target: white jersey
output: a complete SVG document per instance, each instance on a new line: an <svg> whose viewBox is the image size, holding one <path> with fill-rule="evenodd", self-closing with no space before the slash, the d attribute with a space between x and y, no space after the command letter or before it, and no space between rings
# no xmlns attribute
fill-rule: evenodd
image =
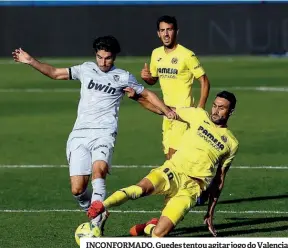
<svg viewBox="0 0 288 248"><path fill-rule="evenodd" d="M70 79L81 81L81 96L78 107L78 113L76 121L72 130L99 129L106 129L110 132L117 132L118 126L118 115L120 102L124 94L123 88L132 87L139 95L144 89L143 85L139 84L134 76L127 71L113 67L109 72L102 72L94 62L86 62L69 68L69 73Z"/></svg>

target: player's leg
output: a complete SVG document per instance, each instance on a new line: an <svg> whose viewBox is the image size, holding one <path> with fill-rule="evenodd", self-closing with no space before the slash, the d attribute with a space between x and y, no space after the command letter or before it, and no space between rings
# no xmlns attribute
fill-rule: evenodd
<svg viewBox="0 0 288 248"><path fill-rule="evenodd" d="M116 206L122 205L124 203L129 200L135 200L141 197L149 195L154 191L154 189L153 185L148 179L144 178L138 184L129 186L130 187L123 188L119 190L114 193L104 201L104 204L105 208L110 208Z"/></svg>
<svg viewBox="0 0 288 248"><path fill-rule="evenodd" d="M108 171L108 165L105 161L101 160L97 160L93 162L92 167L92 178L91 182L92 186L92 191L93 189L91 200L91 205L95 204L93 203L99 201L103 202L106 196L106 178ZM102 215L101 215L94 218L90 222L95 226L100 226L102 221Z"/></svg>
<svg viewBox="0 0 288 248"><path fill-rule="evenodd" d="M178 183L178 178L170 168L169 165L169 161L166 161L164 165L151 172L146 178L150 180L150 181L153 185L154 189L153 194L162 194L167 195L165 194L173 195L177 193ZM144 234L144 230L147 226L151 226L151 227L155 226L158 222L158 218L152 218L151 220L145 223L137 224L130 228L130 232L131 236L139 236Z"/></svg>
<svg viewBox="0 0 288 248"><path fill-rule="evenodd" d="M144 231L146 227L147 226L149 225L156 226L159 220L158 218L153 218L147 222L143 223L137 224L130 228L129 232L131 236L140 236L144 235Z"/></svg>
<svg viewBox="0 0 288 248"><path fill-rule="evenodd" d="M193 203L191 197L187 196L183 195L185 196L178 196L172 197L166 205L162 212L161 216L157 224L157 225L150 224L146 226L145 230L144 231L147 235L151 235L153 237L163 237L167 235L184 217L185 215L190 209Z"/></svg>
<svg viewBox="0 0 288 248"><path fill-rule="evenodd" d="M201 192L201 188L198 181L190 178L183 174L174 173L173 175L178 178L174 178L171 183L171 187L169 191L172 192L166 199L166 204L162 212L161 217L158 222L156 226L149 225L144 229L145 233L154 237L163 237L167 235L184 217L191 207L195 205L197 200ZM173 189L177 188L177 192L173 195ZM173 186L173 182L175 183Z"/></svg>
<svg viewBox="0 0 288 248"><path fill-rule="evenodd" d="M143 179L143 181L141 180L138 185L132 185L128 187L124 188L121 189L115 192L110 196L103 202L101 200L97 200L92 203L88 211L88 216L90 219L94 219L101 215L104 211L109 209L110 208L124 204L126 201L130 200L134 200L139 198L145 195L145 192L153 192L153 186L147 179Z"/></svg>
<svg viewBox="0 0 288 248"><path fill-rule="evenodd" d="M91 191L87 188L89 180L90 175L84 175L78 176L80 175L76 176L71 176L70 179L71 187L71 191L73 195L77 201L79 205L83 210L87 212L91 202Z"/></svg>
<svg viewBox="0 0 288 248"><path fill-rule="evenodd" d="M115 137L110 134L102 135L90 141L88 145L90 149L93 163L92 164L92 178L91 182L93 191L91 201L91 206L98 201L103 202L106 196L106 177L109 171L109 167L111 164L115 140ZM103 219L102 221L103 214L92 219L91 221L94 226L99 226L103 224Z"/></svg>
<svg viewBox="0 0 288 248"><path fill-rule="evenodd" d="M107 209L112 207L121 205L129 200L135 200L141 197L160 192L165 188L167 177L167 175L165 179L165 174L158 169L153 170L144 178L136 185L128 186L130 187L123 188L115 192L102 203L101 201L96 201L95 204L92 204L88 212L88 216L91 218L94 218L102 213Z"/></svg>
<svg viewBox="0 0 288 248"><path fill-rule="evenodd" d="M91 173L91 159L89 155L89 151L82 145L80 139L75 138L67 142L67 158L69 165L70 180L71 186L71 191L73 195L78 202L79 206L85 211L87 211L90 205L91 199L91 193L87 187L89 181L89 177Z"/></svg>

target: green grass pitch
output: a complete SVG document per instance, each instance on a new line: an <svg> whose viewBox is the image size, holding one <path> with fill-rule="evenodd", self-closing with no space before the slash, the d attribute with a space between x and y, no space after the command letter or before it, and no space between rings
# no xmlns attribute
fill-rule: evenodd
<svg viewBox="0 0 288 248"><path fill-rule="evenodd" d="M69 176L67 167L59 167L67 164L65 154L66 140L74 124L79 96L79 83L75 81L53 81L38 73L28 66L15 64L9 59L0 59L0 104L1 108L0 135L1 139L0 146L0 226L1 232L0 247L10 248L19 247L31 248L36 247L77 247L73 237L75 228L87 219L84 213L80 212L69 190ZM287 157L288 123L287 110L288 88L288 59L261 57L199 57L211 81L211 91L207 108L209 110L215 94L224 88L235 93L238 99L236 113L232 117L229 125L240 143L240 150L231 169L228 173L227 181L215 214L215 226L220 237L287 237L288 223L288 199L287 180L288 176ZM144 166L137 167L132 165L161 165L164 160L161 142L161 117L145 110L135 102L125 98L120 109L119 132L113 160L115 167L107 180L108 195L117 189L135 183L148 173L151 168ZM106 226L106 236L128 237L129 227L135 223L145 221L160 214L162 203L162 197L151 197L128 203L113 210ZM199 237L210 237L202 221L206 207L194 208L171 234L172 236ZM116 65L133 73L139 78L141 68L145 62L149 62L149 58L137 58L127 57L117 59ZM66 67L95 59L91 58L50 58L43 59L59 67ZM27 168L20 165L55 165L50 168ZM195 80L194 90L196 101L199 96L199 85ZM159 84L150 88L160 95ZM8 168L7 164L18 166Z"/></svg>

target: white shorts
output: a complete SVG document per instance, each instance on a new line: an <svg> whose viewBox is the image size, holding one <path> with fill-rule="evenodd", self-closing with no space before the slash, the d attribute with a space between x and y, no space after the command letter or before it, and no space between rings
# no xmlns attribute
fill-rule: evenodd
<svg viewBox="0 0 288 248"><path fill-rule="evenodd" d="M92 165L95 161L100 160L105 161L110 168L115 142L116 136L114 133L110 133L105 130L104 132L94 131L81 130L79 131L73 131L70 135L67 142L66 152L67 160L68 160L70 176L83 175L91 175L92 171Z"/></svg>

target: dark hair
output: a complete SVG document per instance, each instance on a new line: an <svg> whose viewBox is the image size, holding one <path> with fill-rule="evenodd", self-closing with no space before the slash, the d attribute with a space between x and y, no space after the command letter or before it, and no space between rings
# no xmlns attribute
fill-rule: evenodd
<svg viewBox="0 0 288 248"><path fill-rule="evenodd" d="M221 91L223 92L219 92L216 96L217 97L223 98L229 101L230 103L230 110L235 109L236 103L237 101L235 95L233 93L226 91Z"/></svg>
<svg viewBox="0 0 288 248"><path fill-rule="evenodd" d="M164 15L164 16L159 17L157 21L157 30L159 30L160 24L162 22L168 23L169 24L173 24L174 30L178 31L176 30L178 30L178 26L176 18L173 16Z"/></svg>
<svg viewBox="0 0 288 248"><path fill-rule="evenodd" d="M110 52L114 55L119 54L121 50L120 45L116 38L115 37L108 35L110 36L104 36L96 38L93 43L93 47L95 51L96 52L100 50L104 50L105 51Z"/></svg>

